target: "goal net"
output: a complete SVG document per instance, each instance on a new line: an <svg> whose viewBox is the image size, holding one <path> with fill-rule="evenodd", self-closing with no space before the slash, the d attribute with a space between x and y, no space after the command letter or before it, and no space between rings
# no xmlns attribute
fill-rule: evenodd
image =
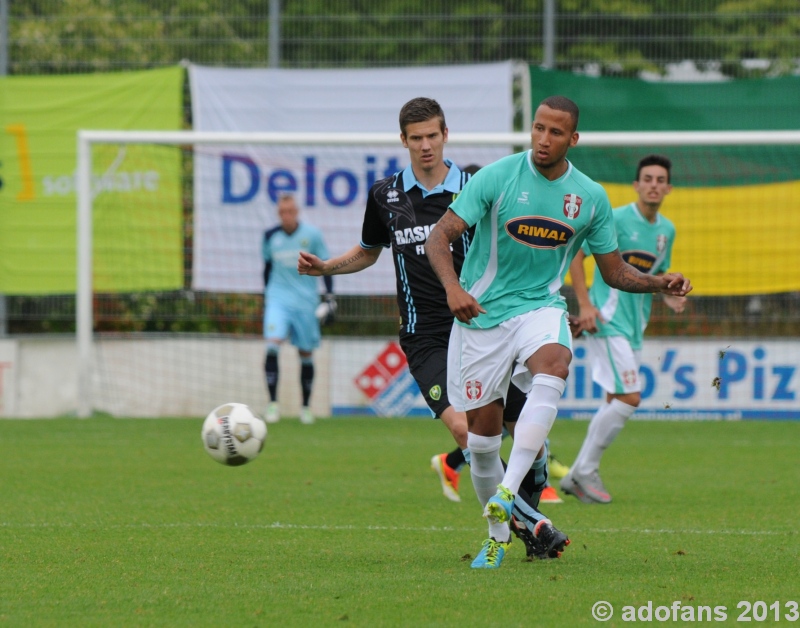
<svg viewBox="0 0 800 628"><path fill-rule="evenodd" d="M333 257L359 243L366 193L373 182L407 166L408 157L395 134L319 134L81 131L78 140L78 261L77 330L79 365L79 416L102 412L118 416L201 416L222 403L239 400L259 411L267 402L264 380L262 241L264 230L277 224L276 199L283 193L292 193L299 203L300 219L320 227ZM672 157L674 190L662 209L679 230L672 266L691 277L696 287L695 308L681 320L654 304L653 333L672 338L682 335L760 337L790 335L800 324L792 294L800 291L797 204L800 176L800 132L584 133L569 157L578 168L605 186L614 207L636 200L631 185L639 158L654 151ZM397 331L394 270L388 253L375 266L361 273L333 278L340 314L315 355L317 373L312 404L317 415L358 412L393 414L372 397L393 375L394 349L390 342ZM451 135L444 155L459 166L486 164L531 144L528 133ZM296 416L299 404L299 366L295 350L284 346L281 353L280 397L285 414ZM426 413L407 377L391 394L404 414ZM768 321L773 302L782 304L785 319ZM758 321L747 313L760 307ZM574 306L568 285L563 292Z"/></svg>

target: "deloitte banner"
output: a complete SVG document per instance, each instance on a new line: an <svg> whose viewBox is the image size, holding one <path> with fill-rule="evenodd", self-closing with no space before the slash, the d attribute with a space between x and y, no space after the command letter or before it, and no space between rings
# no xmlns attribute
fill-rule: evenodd
<svg viewBox="0 0 800 628"><path fill-rule="evenodd" d="M800 420L800 371L796 357L800 352L800 341L742 342L738 340L645 339L640 372L643 385L641 406L634 415L635 419L769 419ZM395 344L386 340L339 340L332 345L331 363L336 365L336 377L331 380L331 411L333 415L368 414L399 416L430 416L430 412L417 388L407 384L407 365L394 357ZM591 367L584 342L577 340L574 344L574 355L565 393L559 404L559 418L590 419L606 395L591 381Z"/></svg>
<svg viewBox="0 0 800 628"><path fill-rule="evenodd" d="M173 130L181 128L183 70L178 67L151 71L73 76L15 76L0 78L0 251L0 292L7 294L73 293L76 289L76 199L75 195L76 133L78 129L128 129ZM180 169L180 153L175 149L139 146L101 146L93 151L94 225L94 287L100 291L124 291L179 288L183 286Z"/></svg>
<svg viewBox="0 0 800 628"><path fill-rule="evenodd" d="M302 212L300 218L322 228L332 257L358 245L367 193L372 183L407 166L408 156L399 139L398 113L403 104L416 96L434 97L443 107L450 133L509 131L513 129L512 68L511 62L487 65L349 70L281 70L190 68L194 129L199 131L274 132L398 132L397 147L309 146L270 147L250 145L204 147L195 154L195 222L193 288L200 290L255 293L263 291L261 245L264 230L277 223L276 202L281 193L294 193ZM390 254L383 254L376 265L362 273L337 277L334 290L346 294L394 294L395 280ZM458 148L447 148L444 155L460 166L489 163L510 152L507 147Z"/></svg>

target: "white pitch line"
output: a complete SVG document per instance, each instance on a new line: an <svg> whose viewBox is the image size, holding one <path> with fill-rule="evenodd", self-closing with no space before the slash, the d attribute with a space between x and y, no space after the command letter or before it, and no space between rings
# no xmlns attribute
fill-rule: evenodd
<svg viewBox="0 0 800 628"><path fill-rule="evenodd" d="M278 522L260 524L184 522L151 524L146 523L115 524L34 523L0 522L0 528L65 528L118 529L159 529L182 528L220 528L296 530L339 531L355 530L360 531L444 532L474 532L474 528L457 528L449 526L412 527L402 526L313 525ZM682 534L699 535L764 536L798 536L798 531L740 530L663 529L637 528L571 528L568 533L667 535L678 535Z"/></svg>

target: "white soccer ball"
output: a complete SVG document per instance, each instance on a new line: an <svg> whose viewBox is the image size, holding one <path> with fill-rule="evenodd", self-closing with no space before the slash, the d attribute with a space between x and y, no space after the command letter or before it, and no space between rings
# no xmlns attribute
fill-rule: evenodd
<svg viewBox="0 0 800 628"><path fill-rule="evenodd" d="M267 434L267 427L264 421L255 415L247 405L240 403L227 403L216 408L208 415L203 424L201 435L203 445L206 451L213 459L222 464L230 466L240 466L254 459L262 450Z"/></svg>

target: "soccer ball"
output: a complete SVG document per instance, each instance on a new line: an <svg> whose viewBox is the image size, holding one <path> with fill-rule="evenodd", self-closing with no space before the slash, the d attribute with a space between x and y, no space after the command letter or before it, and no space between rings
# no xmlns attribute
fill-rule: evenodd
<svg viewBox="0 0 800 628"><path fill-rule="evenodd" d="M254 414L247 405L240 403L227 403L216 408L208 415L203 424L201 435L203 445L206 451L213 459L222 464L230 466L240 466L255 458L262 450L267 434L267 428L265 422Z"/></svg>

